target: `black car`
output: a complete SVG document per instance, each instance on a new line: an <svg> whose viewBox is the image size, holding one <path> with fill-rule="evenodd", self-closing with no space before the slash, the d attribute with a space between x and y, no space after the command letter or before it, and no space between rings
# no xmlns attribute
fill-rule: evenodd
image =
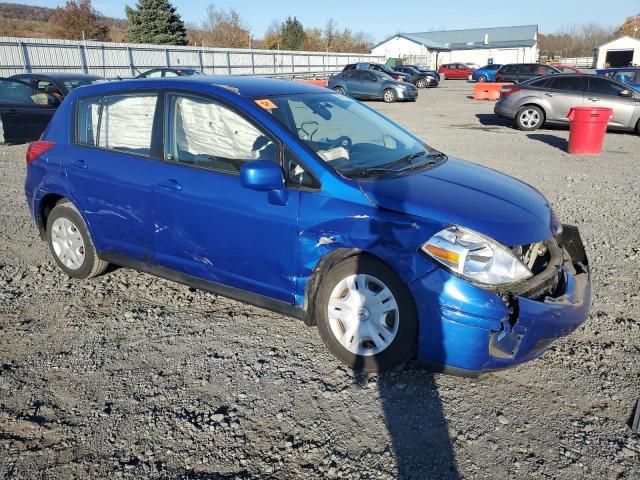
<svg viewBox="0 0 640 480"><path fill-rule="evenodd" d="M343 69L343 73L352 70L370 70L384 73L390 76L396 80L404 81L408 81L409 75L396 71L387 66L382 64L372 63L366 63L355 63L346 65Z"/></svg>
<svg viewBox="0 0 640 480"><path fill-rule="evenodd" d="M48 72L46 73L26 73L14 75L8 78L19 80L29 84L42 93L46 92L63 98L72 90L78 87L106 81L104 77L86 74Z"/></svg>
<svg viewBox="0 0 640 480"><path fill-rule="evenodd" d="M200 75L204 74L199 70L191 68L182 68L165 67L161 68L157 68L146 71L142 73L134 78L152 78L185 76Z"/></svg>
<svg viewBox="0 0 640 480"><path fill-rule="evenodd" d="M410 66L403 65L395 68L395 71L406 74L408 77L405 81L412 83L419 88L432 87L438 86L438 82L435 77L426 73L421 72L417 69Z"/></svg>
<svg viewBox="0 0 640 480"><path fill-rule="evenodd" d="M0 143L22 143L38 139L48 124L56 109L67 94L75 88L100 82L107 81L102 77L94 75L67 73L46 72L48 73L26 73L14 75L8 78L0 79L0 119L1 123L0 138Z"/></svg>
<svg viewBox="0 0 640 480"><path fill-rule="evenodd" d="M0 143L22 143L38 139L47 126L61 101L60 97L39 89L28 83L21 80L3 77L0 81Z"/></svg>
<svg viewBox="0 0 640 480"><path fill-rule="evenodd" d="M412 67L419 71L428 75L430 75L437 79L439 82L439 75L437 71L432 69L429 69L419 65L409 64L407 64L403 66Z"/></svg>
<svg viewBox="0 0 640 480"><path fill-rule="evenodd" d="M510 82L517 83L532 79L533 78L546 75L562 73L561 71L549 65L530 63L525 63L521 64L505 64L495 73L495 82Z"/></svg>

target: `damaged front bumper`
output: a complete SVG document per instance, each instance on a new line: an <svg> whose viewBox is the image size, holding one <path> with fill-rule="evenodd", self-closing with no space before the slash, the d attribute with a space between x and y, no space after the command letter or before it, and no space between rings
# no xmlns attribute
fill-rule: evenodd
<svg viewBox="0 0 640 480"><path fill-rule="evenodd" d="M420 318L419 359L439 371L473 377L477 377L489 372L508 368L540 356L555 339L568 335L587 319L591 301L591 280L588 263L580 237L575 227L565 226L558 248L556 261L542 273L523 283L505 290L490 291L474 285L440 268L411 283L410 287L416 301Z"/></svg>

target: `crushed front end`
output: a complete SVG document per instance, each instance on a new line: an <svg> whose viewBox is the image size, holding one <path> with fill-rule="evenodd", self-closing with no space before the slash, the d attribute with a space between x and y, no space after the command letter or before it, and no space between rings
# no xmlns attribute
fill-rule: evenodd
<svg viewBox="0 0 640 480"><path fill-rule="evenodd" d="M450 373L476 377L488 372L508 368L540 356L555 339L568 335L587 319L591 301L591 280L587 258L577 227L565 225L560 234L546 241L517 248L513 251L534 273L533 277L514 285L492 289L475 285L442 268L437 269L410 284L420 314L419 359L437 370Z"/></svg>

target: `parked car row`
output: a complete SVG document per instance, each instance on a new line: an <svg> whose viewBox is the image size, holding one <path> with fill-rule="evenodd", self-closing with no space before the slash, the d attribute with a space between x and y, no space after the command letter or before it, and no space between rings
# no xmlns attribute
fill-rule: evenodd
<svg viewBox="0 0 640 480"><path fill-rule="evenodd" d="M380 99L388 103L402 100L415 101L418 96L418 88L437 87L439 83L439 76L437 72L414 65L402 65L392 68L386 65L375 63L363 63L347 64L340 73L332 76L328 82L328 87L341 94L360 99Z"/></svg>

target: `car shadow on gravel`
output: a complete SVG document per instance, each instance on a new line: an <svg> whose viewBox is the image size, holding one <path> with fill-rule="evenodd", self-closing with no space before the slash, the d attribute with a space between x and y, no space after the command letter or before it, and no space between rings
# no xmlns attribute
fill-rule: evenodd
<svg viewBox="0 0 640 480"><path fill-rule="evenodd" d="M546 134L527 134L526 136L530 139L538 141L546 144L550 146L558 149L566 153L568 147L568 143L566 139L554 135Z"/></svg>
<svg viewBox="0 0 640 480"><path fill-rule="evenodd" d="M500 126L507 127L512 129L516 129L514 121L504 118L498 116L494 114L479 113L475 115L479 122L484 126Z"/></svg>
<svg viewBox="0 0 640 480"><path fill-rule="evenodd" d="M377 376L379 398L384 414L385 423L391 440L390 449L395 458L397 467L395 478L407 480L437 479L456 480L460 478L447 423L433 373L412 363L397 371L387 372ZM366 374L356 373L352 382L364 387L367 382Z"/></svg>
<svg viewBox="0 0 640 480"><path fill-rule="evenodd" d="M441 479L456 480L460 477L447 422L435 378L436 374L423 368L414 360L403 366L380 374L376 377L378 389L379 399L390 441L390 449L396 460L396 478L406 480ZM392 245L402 245L408 241L413 241L417 225L407 229L392 222L380 220L369 222L370 238ZM435 321L428 324L428 349L432 358L444 361L447 357L442 342L441 322ZM403 296L399 298L400 312L398 329L403 328L402 319L415 315L416 329L415 346L425 342L420 328L426 328L423 316L418 312L418 304L408 308ZM367 374L360 372L364 364L363 357L358 356L353 367L355 373L352 382L363 387L367 381ZM411 292L407 289L408 297L414 302ZM367 263L357 266L359 272Z"/></svg>

